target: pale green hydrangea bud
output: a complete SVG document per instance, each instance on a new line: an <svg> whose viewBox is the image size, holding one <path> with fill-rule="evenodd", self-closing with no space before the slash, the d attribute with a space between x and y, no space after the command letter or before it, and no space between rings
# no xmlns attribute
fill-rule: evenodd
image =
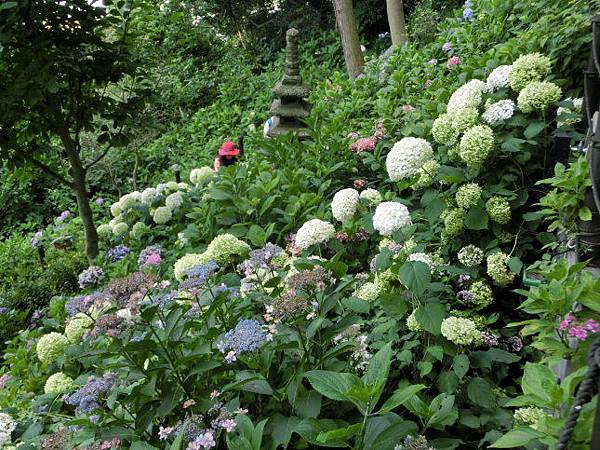
<svg viewBox="0 0 600 450"><path fill-rule="evenodd" d="M487 273L494 282L500 286L505 286L513 282L515 275L510 271L508 266L509 256L501 252L497 252L487 257Z"/></svg>
<svg viewBox="0 0 600 450"><path fill-rule="evenodd" d="M171 181L166 183L166 188L171 191L174 192L179 190L179 186L177 182L173 181Z"/></svg>
<svg viewBox="0 0 600 450"><path fill-rule="evenodd" d="M544 418L548 416L542 408L536 407L526 407L515 410L514 415L514 420L516 424L527 425L536 430L539 428L540 423Z"/></svg>
<svg viewBox="0 0 600 450"><path fill-rule="evenodd" d="M59 394L69 390L73 388L74 384L72 378L61 372L59 372L50 376L47 380L44 387L44 394Z"/></svg>
<svg viewBox="0 0 600 450"><path fill-rule="evenodd" d="M380 293L379 286L375 283L371 282L367 282L354 291L353 296L362 299L366 301L375 301L379 297Z"/></svg>
<svg viewBox="0 0 600 450"><path fill-rule="evenodd" d="M506 224L510 220L511 216L510 205L508 201L501 197L495 196L486 201L486 210L490 218L494 221L500 224Z"/></svg>
<svg viewBox="0 0 600 450"><path fill-rule="evenodd" d="M469 128L477 124L479 116L478 110L476 108L472 108L463 108L458 110L452 114L452 125L458 134L462 133Z"/></svg>
<svg viewBox="0 0 600 450"><path fill-rule="evenodd" d="M494 300L493 296L493 292L489 285L481 280L479 280L472 283L468 290L472 296L472 303L478 308L483 308L489 306Z"/></svg>
<svg viewBox="0 0 600 450"><path fill-rule="evenodd" d="M422 168L417 171L419 175L418 179L412 186L413 189L426 188L430 186L439 172L440 165L439 162L434 159L431 159L423 164Z"/></svg>
<svg viewBox="0 0 600 450"><path fill-rule="evenodd" d="M533 53L529 54L523 55L514 61L509 70L508 74L508 78L511 88L519 93L528 84L539 81L545 76L550 73L551 67L551 59L539 53Z"/></svg>
<svg viewBox="0 0 600 450"><path fill-rule="evenodd" d="M156 224L160 225L168 223L171 220L172 216L172 209L167 206L161 206L156 209L153 215L153 219Z"/></svg>
<svg viewBox="0 0 600 450"><path fill-rule="evenodd" d="M418 322L415 316L415 310L407 317L406 322L406 324L409 330L413 332L421 332L424 330Z"/></svg>
<svg viewBox="0 0 600 450"><path fill-rule="evenodd" d="M207 166L203 166L205 167L197 168L193 169L190 173L190 181L195 185L204 184L212 179L214 175L213 169Z"/></svg>
<svg viewBox="0 0 600 450"><path fill-rule="evenodd" d="M112 229L114 235L119 237L124 236L128 231L129 227L126 222L121 222L115 224Z"/></svg>
<svg viewBox="0 0 600 450"><path fill-rule="evenodd" d="M79 343L85 334L88 329L93 325L93 320L88 316L82 313L78 313L69 321L65 328L65 332L64 333L70 343L74 344Z"/></svg>
<svg viewBox="0 0 600 450"><path fill-rule="evenodd" d="M101 224L97 229L98 236L102 239L106 239L110 237L112 233L112 230L109 224Z"/></svg>
<svg viewBox="0 0 600 450"><path fill-rule="evenodd" d="M464 227L464 220L466 215L464 210L460 208L456 208L446 212L444 219L444 223L445 227L444 231L446 236L451 237L455 236L459 234L463 231Z"/></svg>
<svg viewBox="0 0 600 450"><path fill-rule="evenodd" d="M465 162L468 167L473 168L479 168L491 153L494 145L494 135L492 129L485 125L477 125L467 130L461 139L458 152L461 160Z"/></svg>
<svg viewBox="0 0 600 450"><path fill-rule="evenodd" d="M145 223L141 222L136 222L132 227L131 231L130 232L130 236L135 239L139 239L141 237L150 230L149 229L149 228Z"/></svg>
<svg viewBox="0 0 600 450"><path fill-rule="evenodd" d="M543 111L560 100L561 93L561 89L554 83L543 81L545 82L533 82L527 85L519 94L517 101L517 106L519 110L525 113L529 113L536 110L539 111Z"/></svg>
<svg viewBox="0 0 600 450"><path fill-rule="evenodd" d="M468 345L480 339L480 333L476 325L472 320L465 318L452 316L443 320L441 326L441 334L450 341L458 345Z"/></svg>
<svg viewBox="0 0 600 450"><path fill-rule="evenodd" d="M468 183L459 187L456 194L456 202L458 206L464 209L468 209L476 205L481 197L482 190L480 186L476 183Z"/></svg>
<svg viewBox="0 0 600 450"><path fill-rule="evenodd" d="M244 256L248 254L251 249L249 245L231 234L221 234L213 239L207 248L205 257L211 258L208 260L214 260L222 264L230 262L232 256L236 255L239 256Z"/></svg>
<svg viewBox="0 0 600 450"><path fill-rule="evenodd" d="M376 190L371 188L366 189L360 193L360 198L365 200L370 206L376 206L380 203L381 203L383 199L381 194Z"/></svg>
<svg viewBox="0 0 600 450"><path fill-rule="evenodd" d="M53 362L63 355L65 349L69 344L68 339L62 334L55 332L51 332L41 337L38 341L36 348L38 358L42 363L49 364Z"/></svg>
<svg viewBox="0 0 600 450"><path fill-rule="evenodd" d="M435 141L440 144L447 145L453 145L457 140L459 133L455 128L453 124L453 118L448 114L441 114L438 118L434 120L432 127L432 135Z"/></svg>

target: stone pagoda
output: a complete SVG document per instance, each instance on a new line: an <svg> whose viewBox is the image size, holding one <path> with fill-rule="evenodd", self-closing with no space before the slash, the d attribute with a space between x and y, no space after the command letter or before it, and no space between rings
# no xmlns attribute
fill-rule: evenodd
<svg viewBox="0 0 600 450"><path fill-rule="evenodd" d="M309 87L303 83L300 73L298 57L298 30L291 28L286 33L286 57L284 74L281 80L277 82L272 91L277 98L273 101L270 111L273 122L267 134L270 138L290 132L297 134L301 138L306 137L306 133L302 128L305 126L302 120L309 116L311 107L305 99L308 95L310 91Z"/></svg>

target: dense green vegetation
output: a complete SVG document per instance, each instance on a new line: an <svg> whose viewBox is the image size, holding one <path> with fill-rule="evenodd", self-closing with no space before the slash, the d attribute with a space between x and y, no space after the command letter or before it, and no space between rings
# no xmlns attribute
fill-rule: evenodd
<svg viewBox="0 0 600 450"><path fill-rule="evenodd" d="M105 16L82 15L81 27L90 31L73 48L95 51L122 65L118 73L105 73L98 61L67 52L46 56L60 73L85 72L75 83L49 80L54 72L39 59L30 84L41 91L19 89L27 54L44 54L57 37L15 27L32 35L30 47L15 46L9 20L0 39L12 52L0 62L4 128L0 130L2 222L0 249L0 334L5 345L0 374L0 447L32 448L230 449L321 448L388 449L555 448L576 388L586 374L586 353L600 329L600 281L585 270L587 263L571 265L559 257L566 245L555 232L576 240L579 223L593 217L583 200L590 185L585 157L575 153L568 164L553 146L553 134L566 131L576 143L582 136L582 74L589 58L591 18L599 4L582 0L405 2L410 43L389 51L383 1L366 0L354 2L368 61L362 76L349 81L328 2L242 1L162 2L105 1ZM284 70L284 32L291 24L301 29L301 73L311 88L307 138L262 136L274 85ZM81 123L82 134L71 136L86 172L90 217L98 236L98 256L90 255L90 234L74 199L78 186L57 182L57 175L71 177L78 158L65 158L69 142L56 126L60 113ZM241 162L213 173L210 167L220 143L245 135L245 156ZM571 448L589 447L596 397L581 410ZM552 367L568 360L571 373L558 384ZM21 2L0 6L0 19L20 12ZM64 106L56 116L47 109L53 99ZM183 180L176 183L173 165L179 165ZM96 160L107 144L112 147L103 160ZM91 11L87 2L74 1L82 11ZM84 97L72 87L89 86Z"/></svg>

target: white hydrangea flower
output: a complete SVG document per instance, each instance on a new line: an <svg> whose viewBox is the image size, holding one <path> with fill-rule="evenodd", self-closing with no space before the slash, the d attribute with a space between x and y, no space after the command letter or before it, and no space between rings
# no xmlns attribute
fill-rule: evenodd
<svg viewBox="0 0 600 450"><path fill-rule="evenodd" d="M166 188L171 191L174 192L179 190L179 186L177 182L173 181L170 181L166 183Z"/></svg>
<svg viewBox="0 0 600 450"><path fill-rule="evenodd" d="M360 193L360 198L365 200L370 204L374 206L378 205L382 200L382 196L377 190L370 188L366 189Z"/></svg>
<svg viewBox="0 0 600 450"><path fill-rule="evenodd" d="M421 252L415 252L417 253L413 253L408 256L408 261L417 261L425 263L432 271L434 268L434 266L430 257L430 256L425 253Z"/></svg>
<svg viewBox="0 0 600 450"><path fill-rule="evenodd" d="M115 217L119 216L121 214L122 210L121 206L119 202L116 202L111 205L110 210L112 216Z"/></svg>
<svg viewBox="0 0 600 450"><path fill-rule="evenodd" d="M204 183L211 179L214 175L213 169L207 166L205 166L200 168L196 168L191 171L189 177L191 182L195 185L203 184Z"/></svg>
<svg viewBox="0 0 600 450"><path fill-rule="evenodd" d="M397 202L382 202L377 207L373 219L373 226L382 236L390 236L396 231L409 226L412 225L410 214L406 206Z"/></svg>
<svg viewBox="0 0 600 450"><path fill-rule="evenodd" d="M334 196L331 205L332 213L335 219L343 223L350 221L355 214L359 203L359 195L358 191L352 188L339 190Z"/></svg>
<svg viewBox="0 0 600 450"><path fill-rule="evenodd" d="M172 210L179 208L183 203L184 199L182 193L180 192L175 192L166 197L165 201L165 205L171 209Z"/></svg>
<svg viewBox="0 0 600 450"><path fill-rule="evenodd" d="M163 183L159 183L156 187L156 191L159 195L161 194L168 189L167 184Z"/></svg>
<svg viewBox="0 0 600 450"><path fill-rule="evenodd" d="M123 222L119 222L121 223L117 223L112 227L112 231L115 236L123 236L128 232L129 228L128 224Z"/></svg>
<svg viewBox="0 0 600 450"><path fill-rule="evenodd" d="M535 110L545 110L551 105L555 103L560 99L561 91L560 87L551 82L542 81L540 82L532 82L528 84L521 90L517 99L517 105L520 110L525 113L529 113Z"/></svg>
<svg viewBox="0 0 600 450"><path fill-rule="evenodd" d="M510 65L501 65L493 70L489 75L486 81L486 84L488 92L494 92L499 89L509 87L509 79L508 77L511 67Z"/></svg>
<svg viewBox="0 0 600 450"><path fill-rule="evenodd" d="M155 211L153 215L153 219L156 224L164 224L170 221L172 217L172 210L167 206L161 206L163 207L158 207Z"/></svg>
<svg viewBox="0 0 600 450"><path fill-rule="evenodd" d="M580 97L581 98L576 98L572 100L574 107L577 112L582 112L583 102L584 99Z"/></svg>
<svg viewBox="0 0 600 450"><path fill-rule="evenodd" d="M190 188L188 184L184 182L179 182L178 185L179 190L184 191L189 191Z"/></svg>
<svg viewBox="0 0 600 450"><path fill-rule="evenodd" d="M296 234L296 245L300 250L304 250L310 247L310 246L323 243L331 239L335 236L335 228L331 223L317 219L312 219L303 224Z"/></svg>
<svg viewBox="0 0 600 450"><path fill-rule="evenodd" d="M501 100L488 106L485 111L482 115L483 120L490 124L495 124L501 121L510 119L513 116L515 108L515 103L511 100Z"/></svg>
<svg viewBox="0 0 600 450"><path fill-rule="evenodd" d="M447 113L453 113L463 108L476 108L482 103L482 95L487 89L486 83L480 80L473 79L457 89L450 98L447 107Z"/></svg>
<svg viewBox="0 0 600 450"><path fill-rule="evenodd" d="M129 197L132 201L137 202L141 202L142 196L140 192L138 191L134 191L129 194Z"/></svg>
<svg viewBox="0 0 600 450"><path fill-rule="evenodd" d="M431 144L422 138L406 137L395 143L393 147L386 157L386 168L389 176L392 181L397 181L411 177L416 174L419 169L421 169L424 163L433 157L433 150Z"/></svg>
<svg viewBox="0 0 600 450"><path fill-rule="evenodd" d="M11 416L5 413L0 413L0 448L2 448L11 442L11 434L16 427L16 423Z"/></svg>
<svg viewBox="0 0 600 450"><path fill-rule="evenodd" d="M142 192L141 197L141 202L144 204L151 204L154 199L157 195L157 191L156 188L150 187L148 187Z"/></svg>

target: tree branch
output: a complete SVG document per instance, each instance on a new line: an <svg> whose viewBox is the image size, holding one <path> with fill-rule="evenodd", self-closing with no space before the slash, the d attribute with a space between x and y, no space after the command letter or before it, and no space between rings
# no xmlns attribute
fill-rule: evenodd
<svg viewBox="0 0 600 450"><path fill-rule="evenodd" d="M72 187L72 183L66 178L62 175L52 169L52 168L30 156L25 156L25 159L43 172L57 180L70 188Z"/></svg>
<svg viewBox="0 0 600 450"><path fill-rule="evenodd" d="M84 167L84 171L86 172L105 157L113 146L113 144L112 143L107 145L106 149L96 158L91 162L85 166Z"/></svg>

